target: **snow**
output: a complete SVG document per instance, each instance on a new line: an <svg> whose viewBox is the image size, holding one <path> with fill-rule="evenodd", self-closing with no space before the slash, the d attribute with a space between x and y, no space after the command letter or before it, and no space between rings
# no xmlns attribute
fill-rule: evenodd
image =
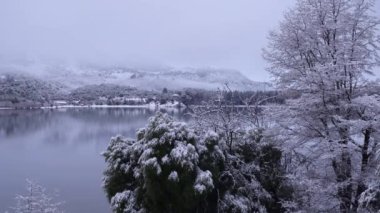
<svg viewBox="0 0 380 213"><path fill-rule="evenodd" d="M376 181L372 182L368 185L368 189L364 191L361 195L359 199L360 207L362 208L366 208L370 207L370 205L375 203L376 201L378 202L380 198L380 183L379 181Z"/></svg>
<svg viewBox="0 0 380 213"><path fill-rule="evenodd" d="M179 180L178 173L176 171L172 171L168 177L168 180L175 181L173 182L178 182Z"/></svg>
<svg viewBox="0 0 380 213"><path fill-rule="evenodd" d="M68 104L55 106L51 107L50 106L46 107L47 106L41 107L39 108L44 109L64 108L141 108L152 109L156 109L174 108L178 106L179 105L169 105L171 104L165 105L166 104L161 105L157 105L153 102L148 104L132 105L72 105ZM181 107L185 107L181 102Z"/></svg>
<svg viewBox="0 0 380 213"><path fill-rule="evenodd" d="M186 167L192 170L194 167L195 166L194 163L197 163L199 157L194 146L191 144L187 144L176 142L176 146L175 147L170 153L171 158L177 163L181 165L182 167Z"/></svg>
<svg viewBox="0 0 380 213"><path fill-rule="evenodd" d="M112 197L111 202L110 200L112 210L113 210L116 212L120 205L125 205L124 213L125 212L131 213L135 213L139 212L134 209L134 208L136 204L136 201L134 193L128 190L127 190L120 193L116 193L115 196Z"/></svg>
<svg viewBox="0 0 380 213"><path fill-rule="evenodd" d="M197 171L197 175L196 180L194 186L195 191L200 194L202 194L214 188L214 186L212 178L212 173L209 171L204 171L198 168Z"/></svg>
<svg viewBox="0 0 380 213"><path fill-rule="evenodd" d="M161 160L162 163L164 164L168 164L170 161L169 157L167 156L169 155L165 155Z"/></svg>
<svg viewBox="0 0 380 213"><path fill-rule="evenodd" d="M210 130L206 132L206 136L204 136L208 139L206 140L218 141L219 139L219 135L214 131Z"/></svg>

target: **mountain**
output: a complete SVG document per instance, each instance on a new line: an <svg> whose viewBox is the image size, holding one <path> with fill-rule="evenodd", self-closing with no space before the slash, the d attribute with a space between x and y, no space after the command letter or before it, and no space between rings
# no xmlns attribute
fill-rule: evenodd
<svg viewBox="0 0 380 213"><path fill-rule="evenodd" d="M112 67L90 66L92 65L82 66L53 65L43 66L30 65L28 66L14 66L7 69L19 70L26 72L31 71L38 74L40 78L64 84L68 88L72 89L87 85L102 84L111 84L132 87L143 90L155 90L160 91L164 88L175 90L187 88L191 88L211 90L215 90L223 87L227 84L231 90L240 90L244 91L251 90L255 91L260 90L272 90L271 84L264 82L256 82L249 79L238 71L234 70L220 69L195 69L191 68L183 69L166 68L148 69L117 67Z"/></svg>
<svg viewBox="0 0 380 213"><path fill-rule="evenodd" d="M108 68L86 67L64 68L64 70L57 73L50 73L49 78L56 81L63 82L70 87L74 87L93 84L113 84L133 87L145 90L157 90L161 91L163 88L174 89L195 88L199 89L214 90L223 87L226 83L232 90L271 90L271 85L264 82L256 82L252 81L237 71L233 70L207 69L181 69L183 70L169 68L165 70L160 69L156 70L151 70L135 69L119 67Z"/></svg>

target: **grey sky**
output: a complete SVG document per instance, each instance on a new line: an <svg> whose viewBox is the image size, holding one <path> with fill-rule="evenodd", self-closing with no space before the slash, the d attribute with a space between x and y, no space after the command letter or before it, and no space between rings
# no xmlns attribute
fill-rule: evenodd
<svg viewBox="0 0 380 213"><path fill-rule="evenodd" d="M0 56L6 57L37 58L44 60L64 60L70 62L90 62L104 64L119 64L135 66L148 66L163 65L181 67L211 67L230 68L240 70L254 80L269 80L269 75L264 71L265 63L261 56L261 49L266 45L266 37L270 29L275 29L285 10L294 4L294 0L118 0L0 0Z"/></svg>

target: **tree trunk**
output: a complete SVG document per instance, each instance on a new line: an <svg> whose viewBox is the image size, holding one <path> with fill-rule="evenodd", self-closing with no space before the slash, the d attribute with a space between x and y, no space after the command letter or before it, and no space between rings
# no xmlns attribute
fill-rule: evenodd
<svg viewBox="0 0 380 213"><path fill-rule="evenodd" d="M339 198L340 202L340 209L342 213L351 213L351 205L352 195L353 189L351 181L351 158L349 152L345 149L347 148L343 148L342 153L339 157L338 159L334 159L332 163L336 177L336 179L339 185L337 194Z"/></svg>
<svg viewBox="0 0 380 213"><path fill-rule="evenodd" d="M368 163L370 155L369 150L368 152L371 134L371 129L369 129L369 128L364 131L364 139L363 146L361 152L362 157L361 164L361 176L359 179L353 208L353 212L357 212L357 211L359 204L359 200L361 193L362 193L366 190L366 186L363 181L363 176L366 170Z"/></svg>

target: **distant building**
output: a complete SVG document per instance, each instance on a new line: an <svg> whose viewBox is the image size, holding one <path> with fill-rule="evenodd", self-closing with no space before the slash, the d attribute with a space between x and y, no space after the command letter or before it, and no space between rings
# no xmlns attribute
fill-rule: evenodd
<svg viewBox="0 0 380 213"><path fill-rule="evenodd" d="M146 99L145 98L135 97L127 97L129 98L124 98L125 101L129 101L142 102L146 102Z"/></svg>
<svg viewBox="0 0 380 213"><path fill-rule="evenodd" d="M61 100L55 100L54 102L53 100L53 105L56 106L61 106L66 105L69 103L67 101Z"/></svg>
<svg viewBox="0 0 380 213"><path fill-rule="evenodd" d="M172 96L173 100L177 100L176 101L180 100L180 95L178 94L173 94Z"/></svg>

